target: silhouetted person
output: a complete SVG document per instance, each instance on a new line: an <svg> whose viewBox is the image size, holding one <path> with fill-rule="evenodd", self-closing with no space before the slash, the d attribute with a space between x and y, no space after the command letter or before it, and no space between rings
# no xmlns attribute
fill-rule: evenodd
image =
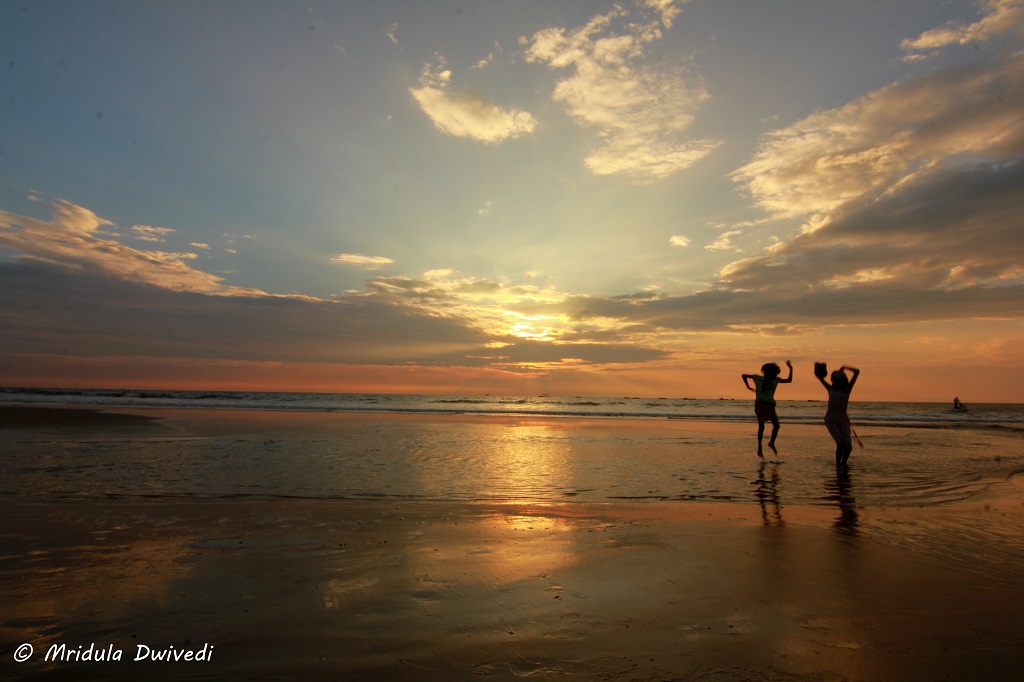
<svg viewBox="0 0 1024 682"><path fill-rule="evenodd" d="M777 454L775 443L780 426L776 411L775 391L779 383L791 383L793 370L791 362L785 361L790 373L786 379L780 379L781 370L776 363L767 363L761 366L761 375L746 374L742 375L745 386L755 393L754 409L758 422L758 456L763 458L762 440L766 421L771 421L773 426L768 446ZM751 386L750 381L755 385Z"/></svg>
<svg viewBox="0 0 1024 682"><path fill-rule="evenodd" d="M828 392L828 404L824 421L837 446L836 453L836 463L837 467L845 466L852 451L851 424L847 413L850 394L861 370L855 368L843 366L838 370L831 373L831 385L824 379L827 369L824 363L815 363L815 375ZM852 377L847 377L846 370L851 371Z"/></svg>
<svg viewBox="0 0 1024 682"><path fill-rule="evenodd" d="M953 410L958 411L966 408L966 406L962 403L958 397L955 397L953 403Z"/></svg>

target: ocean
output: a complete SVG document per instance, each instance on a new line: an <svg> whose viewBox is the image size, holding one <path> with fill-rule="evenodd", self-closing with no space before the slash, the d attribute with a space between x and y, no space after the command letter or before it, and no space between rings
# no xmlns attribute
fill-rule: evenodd
<svg viewBox="0 0 1024 682"><path fill-rule="evenodd" d="M0 403L53 404L89 407L144 407L394 413L487 414L619 418L662 418L710 421L750 421L752 412L751 400L671 398L554 396L430 395L158 390L34 388L0 387ZM933 426L937 427L986 426L1024 431L1024 404L970 404L967 411L953 412L951 402L859 402L854 400L848 409L854 424ZM820 423L825 410L825 401L781 401L778 409L788 423Z"/></svg>

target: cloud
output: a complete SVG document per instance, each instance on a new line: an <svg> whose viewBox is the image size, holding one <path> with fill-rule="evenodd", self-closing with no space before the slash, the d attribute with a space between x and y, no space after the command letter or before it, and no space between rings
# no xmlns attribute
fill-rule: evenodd
<svg viewBox="0 0 1024 682"><path fill-rule="evenodd" d="M1024 281L1024 213L1021 209L1021 189L1024 185L1024 163L1018 161L1007 164L982 164L968 167L938 168L918 175L877 199L867 198L849 203L830 212L823 225L774 248L769 254L733 263L721 273L722 281L732 287L755 290L784 287L846 287L860 282L885 281L916 289L998 286Z"/></svg>
<svg viewBox="0 0 1024 682"><path fill-rule="evenodd" d="M146 254L151 258L158 261L171 262L186 260L194 260L198 258L197 254L189 252L175 252L151 251Z"/></svg>
<svg viewBox="0 0 1024 682"><path fill-rule="evenodd" d="M876 90L839 108L819 112L765 137L754 159L732 175L772 217L805 217L801 233L787 241L776 241L760 255L736 261L722 268L712 290L688 297L641 298L628 301L580 301L579 317L594 315L666 329L697 330L763 330L776 319L784 331L833 325L865 325L963 319L1012 319L1024 316L1024 213L1019 210L1024 181L1024 54L1006 53L986 61L938 71ZM715 243L725 246L732 231L723 233Z"/></svg>
<svg viewBox="0 0 1024 682"><path fill-rule="evenodd" d="M1011 319L1023 316L1024 286L1019 284L995 288L970 288L950 290L916 290L881 280L844 288L791 291L764 291L712 290L684 296L661 295L608 297L582 296L567 297L562 303L548 305L547 313L564 315L579 323L590 320L613 321L619 338L664 338L668 332L690 333L707 332L774 334L810 333L832 326L898 324L940 320L984 319Z"/></svg>
<svg viewBox="0 0 1024 682"><path fill-rule="evenodd" d="M405 363L454 363L485 346L489 337L456 319L431 317L412 308L395 306L371 297L351 297L336 301L265 296L211 296L124 280L105 273L72 270L51 264L26 262L0 265L0 309L5 310L5 323L0 330L0 345L11 352L53 354L184 357L286 362Z"/></svg>
<svg viewBox="0 0 1024 682"><path fill-rule="evenodd" d="M743 185L761 207L778 217L792 217L812 213L825 213L851 200L880 195L936 166L987 158L996 161L1017 158L1024 150L1024 55L1018 54L991 62L940 71L921 79L899 82L863 96L842 107L817 113L766 136L752 162L732 173L732 178Z"/></svg>
<svg viewBox="0 0 1024 682"><path fill-rule="evenodd" d="M592 320L577 323L555 309L567 299L566 295L554 290L527 285L510 285L485 279L467 278L433 278L430 282L406 277L377 277L367 284L374 300L437 318L456 319L492 339L479 357L496 366L511 367L524 364L550 363L563 364L570 361L581 364L640 363L668 357L669 353L602 326Z"/></svg>
<svg viewBox="0 0 1024 682"><path fill-rule="evenodd" d="M742 230L729 230L720 234L712 243L705 246L704 249L711 251L727 250L735 248L731 241L732 237L742 234Z"/></svg>
<svg viewBox="0 0 1024 682"><path fill-rule="evenodd" d="M167 235L174 233L175 230L171 228L157 227L141 225L135 225L130 228L136 238L140 240L158 243L162 243L167 241L163 238Z"/></svg>
<svg viewBox="0 0 1024 682"><path fill-rule="evenodd" d="M671 245L679 247L687 247L690 243L689 238L679 235L675 235L671 237L669 241Z"/></svg>
<svg viewBox="0 0 1024 682"><path fill-rule="evenodd" d="M630 12L620 7L605 15L594 16L586 25L575 29L547 28L522 41L528 45L525 56L526 62L545 63L555 70L571 69L572 74L558 82L552 95L554 100L565 105L570 116L581 125L595 129L603 143L585 159L585 165L597 175L627 173L645 181L661 178L693 165L721 144L718 140L692 139L686 134L700 106L709 96L699 77L679 69L668 71L655 70L640 63L648 47L662 37L662 27L670 27L679 7L669 0L649 0L640 7L658 9L656 18L641 23L624 21Z"/></svg>
<svg viewBox="0 0 1024 682"><path fill-rule="evenodd" d="M51 213L55 224L60 226L70 233L78 233L86 235L96 234L102 227L115 225L111 222L98 217L90 210L62 200L50 204Z"/></svg>
<svg viewBox="0 0 1024 682"><path fill-rule="evenodd" d="M330 259L331 262L336 264L353 265L369 269L377 269L383 266L394 262L392 259L380 256L369 256L358 254L338 254Z"/></svg>
<svg viewBox="0 0 1024 682"><path fill-rule="evenodd" d="M943 292L975 288L978 308L960 310L955 315L996 314L981 303L986 295L1002 302L1007 287L1023 283L1024 221L1020 207L1024 170L1024 53L1015 53L960 67L936 71L922 78L897 83L867 94L840 108L819 112L766 137L754 160L732 175L746 187L759 205L776 216L792 217L810 214L799 236L773 245L765 254L729 264L718 273L721 286L738 290L792 294L811 291L915 291L941 311ZM1020 305L1004 309L1011 317L1021 314ZM889 302L866 297L884 311ZM948 300L969 300L965 295L949 295Z"/></svg>
<svg viewBox="0 0 1024 682"><path fill-rule="evenodd" d="M660 18L663 25L667 28L671 28L675 17L683 11L679 5L686 4L687 0L643 0L642 5L657 10L660 14Z"/></svg>
<svg viewBox="0 0 1024 682"><path fill-rule="evenodd" d="M257 290L225 285L220 277L194 269L182 261L196 258L195 254L137 250L100 235L100 229L115 226L112 222L98 217L92 211L60 199L51 205L52 220L48 222L0 211L0 244L16 251L20 258L52 263L83 271L103 273L128 281L150 284L175 291L188 291L212 294L246 296L264 294Z"/></svg>
<svg viewBox="0 0 1024 682"><path fill-rule="evenodd" d="M619 342L594 343L583 340L555 345L532 338L489 333L455 307L432 309L388 293L371 292L330 300L269 296L212 296L190 291L173 290L96 271L84 271L37 261L0 263L0 309L6 311L0 328L0 345L8 354L39 357L118 358L121 366L134 366L151 358L313 364L472 367L495 367L507 371L536 371L536 363L561 364L563 358L572 358L575 364L640 363L666 357L665 351ZM455 282L451 288L478 297L501 291L503 287L481 282ZM424 285L411 280L404 285L412 290Z"/></svg>
<svg viewBox="0 0 1024 682"><path fill-rule="evenodd" d="M488 355L492 365L503 367L527 365L531 366L546 365L550 368L567 365L641 363L664 359L670 355L664 350L624 343L590 343L554 344L543 341L523 339L515 339L510 343L506 343L497 350L491 350Z"/></svg>
<svg viewBox="0 0 1024 682"><path fill-rule="evenodd" d="M395 276L371 278L365 289L326 300L299 296L283 296L225 285L220 278L185 265L197 254L137 250L96 234L101 228L117 226L70 202L55 202L52 223L0 211L0 245L13 249L19 257L0 264L0 310L4 310L4 325L0 325L0 347L13 354L44 357L200 358L239 361L499 367L506 371L538 371L537 362L556 366L566 358L577 364L644 362L666 356L665 352L613 338L596 339L584 333L593 324L569 325L573 338L566 338L565 319L533 313L531 308L565 299L559 292L528 285L512 285L476 278L456 278L452 269L429 270L422 279ZM342 254L331 260L370 268L393 261L377 256Z"/></svg>
<svg viewBox="0 0 1024 682"><path fill-rule="evenodd" d="M562 345L569 342L590 342L596 338L591 332L602 329L591 320L584 324L577 324L557 308L569 296L556 290L527 284L512 285L487 279L436 276L422 279L395 276L373 278L366 284L370 295L394 305L409 307L437 317L457 317L475 328L503 341L527 339ZM622 341L622 337L616 337L613 341Z"/></svg>
<svg viewBox="0 0 1024 682"><path fill-rule="evenodd" d="M476 70L483 70L492 64L495 58L495 54L501 52L501 45L497 42L494 43L494 51L489 53L485 58L479 60L473 67Z"/></svg>
<svg viewBox="0 0 1024 682"><path fill-rule="evenodd" d="M922 53L931 53L952 45L962 45L974 42L983 42L1008 31L1021 31L1024 26L1024 0L990 0L985 4L983 17L978 21L967 25L951 23L943 27L926 31L916 38L903 41L901 49L909 53L905 59L912 60L927 56Z"/></svg>
<svg viewBox="0 0 1024 682"><path fill-rule="evenodd" d="M789 241L777 241L759 255L728 264L706 291L681 296L652 293L613 297L571 296L533 306L531 314L569 320L568 328L580 329L590 321L613 337L670 339L673 333L806 334L831 326L856 326L980 319L1021 319L1024 315L1024 213L1020 209L1024 166L1024 54L1005 53L986 61L944 70L879 89L838 108L819 112L767 136L753 161L732 175L772 217L806 217L802 232ZM739 230L735 225L705 249L726 248Z"/></svg>
<svg viewBox="0 0 1024 682"><path fill-rule="evenodd" d="M488 143L498 143L534 132L538 121L528 112L513 108L502 108L476 95L451 92L451 71L447 69L444 57L438 57L437 65L425 65L420 81L420 87L410 89L410 93L438 129L452 136L468 138Z"/></svg>

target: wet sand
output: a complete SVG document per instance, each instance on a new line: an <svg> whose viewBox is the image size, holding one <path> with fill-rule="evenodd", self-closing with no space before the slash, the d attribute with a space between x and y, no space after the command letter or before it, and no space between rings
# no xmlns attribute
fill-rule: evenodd
<svg viewBox="0 0 1024 682"><path fill-rule="evenodd" d="M861 509L854 506L785 506L674 501L522 504L438 502L268 500L10 499L0 501L4 524L0 536L0 675L5 679L139 679L548 680L1018 680L1024 641L1024 586L1011 574L991 570L986 555L962 551L954 558L920 550L922 534L943 532L945 518L969 525L1023 514L1019 495L955 509ZM54 421L10 427L41 441L99 429L128 438L138 429L229 434L287 425L299 430L324 421L325 415L239 415L163 413L149 426L101 413L74 424ZM202 652L208 660L171 662L133 661L140 651ZM122 660L74 661L91 651ZM14 660L24 642L35 652L24 664Z"/></svg>

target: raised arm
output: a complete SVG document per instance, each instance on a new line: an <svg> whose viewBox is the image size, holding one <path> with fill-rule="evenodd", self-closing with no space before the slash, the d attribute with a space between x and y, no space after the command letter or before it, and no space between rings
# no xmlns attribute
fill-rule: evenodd
<svg viewBox="0 0 1024 682"><path fill-rule="evenodd" d="M791 362L787 360L786 364L789 369L789 373L787 378L783 379L779 378L779 383L792 383L793 375L793 367Z"/></svg>
<svg viewBox="0 0 1024 682"><path fill-rule="evenodd" d="M844 371L849 370L852 374L849 385L849 389L852 390L861 370L851 367L844 366L840 368Z"/></svg>

